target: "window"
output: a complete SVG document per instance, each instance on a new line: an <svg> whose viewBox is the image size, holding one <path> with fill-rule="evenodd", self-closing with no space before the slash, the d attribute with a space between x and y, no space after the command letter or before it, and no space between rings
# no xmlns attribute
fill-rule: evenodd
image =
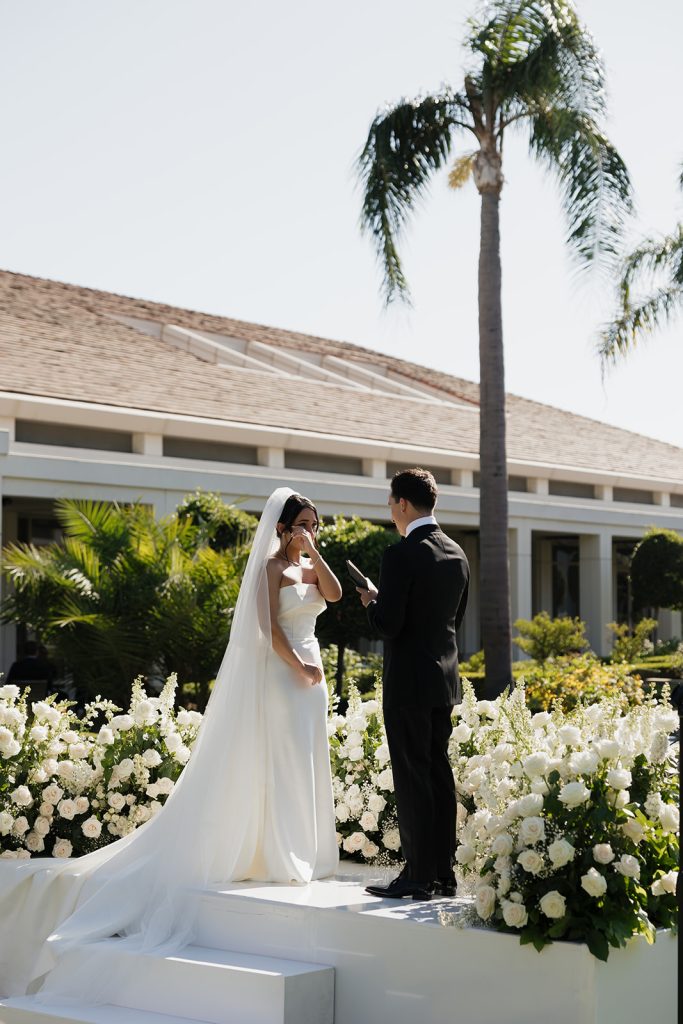
<svg viewBox="0 0 683 1024"><path fill-rule="evenodd" d="M132 453L132 435L128 433L85 426L52 423L38 421L16 420L15 435L16 441L36 444L123 452Z"/></svg>
<svg viewBox="0 0 683 1024"><path fill-rule="evenodd" d="M637 489L621 487L614 487L613 492L613 501L645 504L654 504L654 498L652 492L642 491Z"/></svg>
<svg viewBox="0 0 683 1024"><path fill-rule="evenodd" d="M670 494L670 503L672 507L683 508L683 494Z"/></svg>
<svg viewBox="0 0 683 1024"><path fill-rule="evenodd" d="M432 473L437 484L450 485L451 481L451 470L445 467L423 466L418 467L425 469ZM390 479L397 473L412 468L417 468L414 462L407 463L387 462L387 478Z"/></svg>
<svg viewBox="0 0 683 1024"><path fill-rule="evenodd" d="M549 494L557 496L594 499L595 495L594 486L590 484L568 481L549 480Z"/></svg>
<svg viewBox="0 0 683 1024"><path fill-rule="evenodd" d="M253 465L257 464L257 452L255 447L226 443L175 437L164 437L163 442L163 456L181 458Z"/></svg>
<svg viewBox="0 0 683 1024"><path fill-rule="evenodd" d="M362 459L353 457L301 451L285 450L285 468L351 475L362 475L363 471Z"/></svg>
<svg viewBox="0 0 683 1024"><path fill-rule="evenodd" d="M559 541L552 544L552 613L553 617L567 616L574 617L579 614L579 547L578 542L566 541Z"/></svg>

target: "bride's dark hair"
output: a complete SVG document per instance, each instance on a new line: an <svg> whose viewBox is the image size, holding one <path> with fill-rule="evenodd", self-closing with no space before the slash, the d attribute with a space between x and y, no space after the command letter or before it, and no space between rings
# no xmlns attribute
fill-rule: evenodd
<svg viewBox="0 0 683 1024"><path fill-rule="evenodd" d="M276 531L280 534L286 531L290 531L298 515L305 509L309 509L313 511L318 521L319 519L317 508L311 500L301 495L294 493L289 496L285 502L276 527L282 526L284 529Z"/></svg>

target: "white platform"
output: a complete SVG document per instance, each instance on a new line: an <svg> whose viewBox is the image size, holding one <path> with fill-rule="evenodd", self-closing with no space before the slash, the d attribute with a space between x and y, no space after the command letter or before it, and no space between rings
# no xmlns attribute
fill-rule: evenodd
<svg viewBox="0 0 683 1024"><path fill-rule="evenodd" d="M182 1024L195 1020L217 1024L345 1024L570 1024L674 1024L676 1017L676 941L665 932L652 948L638 938L624 950L612 950L607 965L595 960L584 946L558 942L539 954L530 946L521 947L517 938L484 928L444 926L443 913L463 919L466 900L382 901L364 894L366 881L383 877L378 870L345 863L336 878L301 887L244 883L196 894L200 904L197 944L171 957L144 957L127 965L114 939L98 945L103 970L125 970L127 982L117 988L121 1005L75 1011L39 1006L32 1000L0 1001L0 1024L61 1024L86 1021L95 1024Z"/></svg>

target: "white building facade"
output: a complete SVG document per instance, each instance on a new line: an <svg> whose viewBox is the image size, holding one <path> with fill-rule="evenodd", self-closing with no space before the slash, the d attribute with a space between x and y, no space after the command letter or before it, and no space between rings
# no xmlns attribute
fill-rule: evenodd
<svg viewBox="0 0 683 1024"><path fill-rule="evenodd" d="M419 464L434 471L441 491L437 511L440 524L462 544L472 565L472 597L459 645L467 655L480 648L477 584L479 503L477 446L479 413L477 385L352 346L14 275L0 273L0 481L3 545L16 541L46 542L59 534L52 503L59 497L147 503L160 515L171 513L185 495L201 487L258 514L273 488L286 484L313 498L323 516L356 515L386 524L389 478L397 469ZM609 652L608 622L629 617L628 558L634 545L650 525L683 531L683 450L512 396L508 400L511 600L513 618L529 618L540 610L583 617L594 650ZM6 671L18 651L15 628L0 629L0 669ZM681 613L659 612L660 637L681 636Z"/></svg>

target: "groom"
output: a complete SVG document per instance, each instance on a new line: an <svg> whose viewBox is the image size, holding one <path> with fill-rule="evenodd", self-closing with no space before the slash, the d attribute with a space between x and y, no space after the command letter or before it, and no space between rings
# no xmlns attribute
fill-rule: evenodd
<svg viewBox="0 0 683 1024"><path fill-rule="evenodd" d="M385 550L380 570L379 589L358 590L372 626L384 641L383 696L384 719L391 757L400 835L406 867L388 886L368 886L369 894L391 898L429 899L432 895L451 896L455 894L454 858L455 854L456 804L454 780L448 757L452 707L460 698L456 631L462 621L467 601L469 568L466 556L458 544L441 531L433 514L437 498L437 487L432 473L416 468L397 473L392 480L388 503L394 524L404 540Z"/></svg>

